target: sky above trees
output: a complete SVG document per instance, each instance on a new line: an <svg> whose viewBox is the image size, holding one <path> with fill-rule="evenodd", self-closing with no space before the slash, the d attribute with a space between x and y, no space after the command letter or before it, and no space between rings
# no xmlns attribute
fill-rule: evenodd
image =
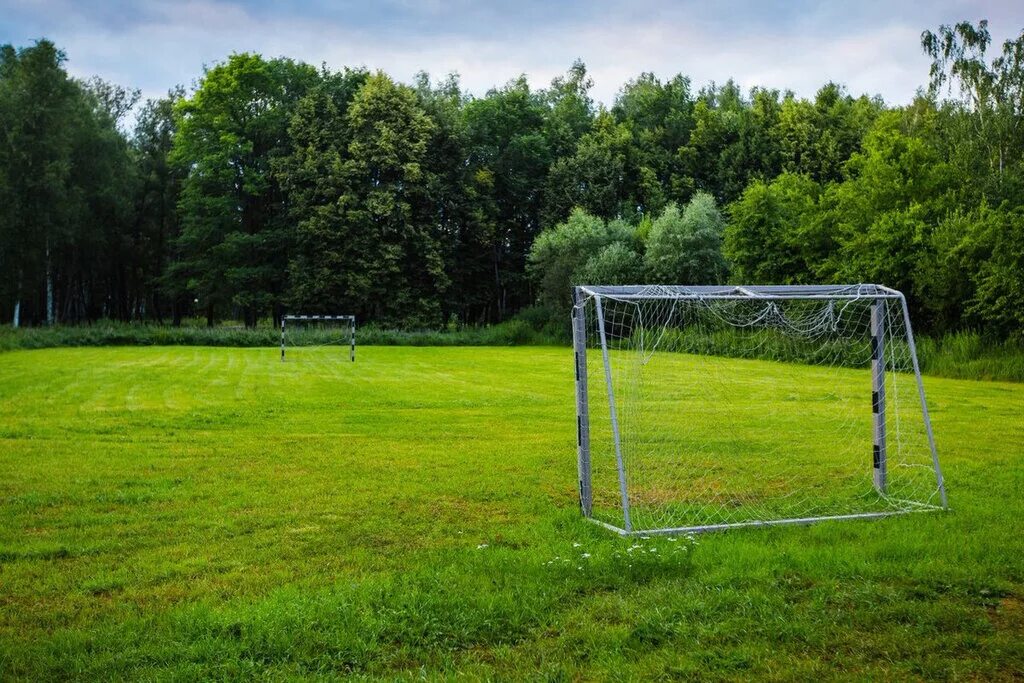
<svg viewBox="0 0 1024 683"><path fill-rule="evenodd" d="M46 35L69 53L68 71L78 77L98 76L113 82L141 88L145 97L158 97L177 84L190 85L205 65L220 61L227 53L247 51L272 56L281 55L329 67L358 66L384 70L407 83L421 69L438 78L457 71L466 90L478 95L525 72L533 84L544 85L581 57L594 79L594 100L610 106L620 85L640 72L651 71L663 77L686 72L697 84L734 78L745 89L756 85L791 90L809 98L826 81L844 82L852 93L878 94L894 105L910 102L928 64L918 45L921 27L988 17L996 46L1023 22L1024 8L1017 0L866 1L819 3L802 0L774 3L751 0L703 2L580 0L519 0L515 3L450 0L314 1L298 6L266 0L247 2L228 0L114 0L107 2L79 2L75 0L0 0L0 41L23 45Z"/></svg>

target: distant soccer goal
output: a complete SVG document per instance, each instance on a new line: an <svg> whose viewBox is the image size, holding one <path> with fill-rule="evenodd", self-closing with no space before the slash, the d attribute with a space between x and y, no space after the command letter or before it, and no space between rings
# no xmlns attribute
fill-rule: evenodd
<svg viewBox="0 0 1024 683"><path fill-rule="evenodd" d="M583 515L621 534L679 533L834 519L866 518L947 508L947 499L927 407L907 305L901 292L879 285L836 286L584 286L575 288L572 314L576 385L579 496Z"/></svg>
<svg viewBox="0 0 1024 683"><path fill-rule="evenodd" d="M286 315L281 317L281 361L285 362L286 346L307 346L348 345L350 361L355 362L356 343L355 339L356 327L355 317L351 315Z"/></svg>

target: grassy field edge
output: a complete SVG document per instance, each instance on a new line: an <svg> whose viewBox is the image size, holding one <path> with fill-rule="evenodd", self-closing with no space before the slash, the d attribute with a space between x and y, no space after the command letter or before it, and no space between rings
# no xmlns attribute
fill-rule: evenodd
<svg viewBox="0 0 1024 683"><path fill-rule="evenodd" d="M268 326L249 328L240 326L160 325L107 321L81 326L67 325L15 329L0 327L0 352L16 350L67 347L148 346L277 347L281 342L279 329ZM917 339L919 360L924 374L949 378L1024 382L1024 345L988 340L973 332L960 332L937 338L922 336ZM547 326L539 326L523 319L514 319L501 324L486 326L470 326L440 330L401 330L370 325L358 327L357 346L568 346L568 337ZM340 330L313 330L290 333L290 345L347 344L347 336ZM720 337L713 340L697 340L700 352L726 357L746 357L743 345L727 338Z"/></svg>

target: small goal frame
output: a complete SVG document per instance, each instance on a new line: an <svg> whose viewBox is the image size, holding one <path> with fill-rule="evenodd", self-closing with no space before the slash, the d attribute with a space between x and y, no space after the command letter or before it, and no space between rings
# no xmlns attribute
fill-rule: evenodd
<svg viewBox="0 0 1024 683"><path fill-rule="evenodd" d="M949 506L921 375L906 297L900 291L878 284L848 285L730 285L726 286L642 285L614 286L581 285L573 288L573 305L571 314L575 377L578 485L579 505L585 518L620 535L681 534L714 531L736 528L804 524L828 520L878 518L914 511L947 510ZM766 302L802 299L838 303L854 299L870 304L870 396L865 396L863 406L872 412L871 429L872 450L864 455L871 467L873 488L884 496L887 479L886 376L884 305L899 306L906 336L898 339L908 351L933 469L938 500L934 503L916 504L908 509L861 512L850 514L828 514L657 528L636 528L631 517L628 463L624 461L623 444L609 352L609 344L602 299L613 299L620 304L632 300L762 300ZM616 509L621 511L621 524L595 518L592 472L591 400L608 401L600 407L610 423L618 485ZM587 321L588 301L596 320L596 336L591 337L590 351L599 351L602 358L590 361L603 368L603 373L592 366L588 369L588 329L594 334L593 321ZM588 393L588 373L591 381L604 382L604 391Z"/></svg>
<svg viewBox="0 0 1024 683"><path fill-rule="evenodd" d="M280 359L284 363L286 352L286 327L289 322L296 323L335 322L348 323L349 333L349 350L350 362L355 362L356 344L356 319L354 315L282 315L281 320L281 328Z"/></svg>

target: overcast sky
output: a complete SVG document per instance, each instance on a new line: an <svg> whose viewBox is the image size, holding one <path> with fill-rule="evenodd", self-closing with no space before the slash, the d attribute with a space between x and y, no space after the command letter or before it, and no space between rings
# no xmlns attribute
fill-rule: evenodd
<svg viewBox="0 0 1024 683"><path fill-rule="evenodd" d="M408 82L418 70L427 70L435 80L452 71L459 73L465 89L478 96L524 72L535 86L544 86L578 57L584 60L594 80L594 99L610 105L622 84L645 70L666 78L681 72L698 85L734 77L745 90L755 85L794 91L808 97L829 80L845 84L853 94L879 94L891 103L907 103L927 78L928 63L919 46L920 33L944 23L987 18L996 43L1024 29L1024 0L937 0L933 2L854 0L827 3L742 0L675 2L664 0L516 0L510 3L430 0L316 0L305 3L217 0L111 0L0 0L0 42L24 46L45 35L67 51L69 71L80 77L95 75L120 84L141 87L146 97L157 97L176 84L192 85L203 69L233 52L250 51L269 56L286 56L335 68L362 65Z"/></svg>

